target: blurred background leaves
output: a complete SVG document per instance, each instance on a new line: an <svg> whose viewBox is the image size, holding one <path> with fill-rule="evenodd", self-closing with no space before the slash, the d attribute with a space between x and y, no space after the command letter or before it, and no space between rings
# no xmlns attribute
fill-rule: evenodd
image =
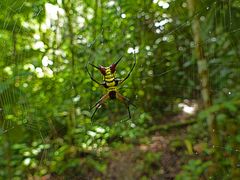
<svg viewBox="0 0 240 180"><path fill-rule="evenodd" d="M100 0L63 0L41 1L5 0L0 2L0 48L0 122L0 176L4 179L56 179L61 178L70 179L175 179L220 179L233 179L239 177L240 149L239 113L240 79L240 60L239 27L240 5L238 0L194 1L197 5L196 11L191 16L188 1L158 0L130 0L126 1ZM89 62L99 65L108 66L123 55L123 60L117 70L117 78L125 77L134 62L133 50L137 57L137 65L130 77L119 91L129 98L136 107L131 106L132 119L127 119L128 115L124 106L117 102L108 102L97 113L93 124L90 119L92 113L89 108L105 93L104 89L93 83L85 71L85 65ZM195 35L192 29L196 18L200 23L200 35L209 73L209 88L213 104L205 109L201 94L203 80L199 77L196 50L198 44L194 40ZM217 127L218 144L212 144L210 131L206 120L211 114L215 116ZM99 72L92 68L91 73L99 80L103 79Z"/></svg>

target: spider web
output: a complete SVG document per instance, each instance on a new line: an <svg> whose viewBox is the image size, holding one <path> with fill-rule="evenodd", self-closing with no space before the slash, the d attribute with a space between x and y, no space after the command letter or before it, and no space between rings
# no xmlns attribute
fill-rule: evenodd
<svg viewBox="0 0 240 180"><path fill-rule="evenodd" d="M3 31L12 31L12 37L9 39L4 39L0 41L0 46L3 48L11 49L11 53L5 52L1 59L5 62L5 58L10 56L11 60L14 62L14 66L7 65L7 63L0 63L0 119L1 117L0 141L6 142L11 138L15 136L16 142L8 142L4 148L4 152L8 152L9 147L18 141L16 137L24 135L24 132L31 132L32 136L42 140L32 145L30 140L26 139L26 144L35 147L35 153L40 154L39 165L39 171L42 170L40 166L44 166L46 161L52 161L48 157L49 151L54 151L55 148L49 149L50 145L48 143L49 129L46 127L54 127L51 121L41 119L37 117L37 111L42 107L31 107L33 106L29 99L27 92L23 90L24 86L28 86L25 80L29 75L28 73L21 73L20 68L26 67L25 58L29 56L28 52L24 52L20 55L16 55L14 48L9 41L13 41L15 32L26 34L33 38L33 34L28 31L27 28L19 27L16 19L14 24L9 24L13 14L22 12L27 5L26 1L18 0L11 4L7 3L7 11L2 15L4 20L1 24L1 33L6 33ZM187 86L185 82L180 83L170 78L178 74L179 69L169 66L164 67L163 69L155 69L155 72L152 71L153 67L157 67L162 68L161 64L164 64L181 51L194 51L196 44L192 43L189 47L179 46L177 53L168 54L164 54L158 62L144 62L139 60L135 69L130 78L134 81L147 81L152 80L152 83L158 78L158 82L162 82L161 88L169 89L169 87L163 85L165 81L171 81L177 87L179 92L184 91L188 92L194 89L199 91L199 87ZM151 50L155 48L159 43L163 41L167 44L171 44L174 40L170 37L174 34L180 35L184 28L191 26L195 16L202 15L202 21L204 21L204 15L212 10L218 13L217 1L214 1L211 5L204 7L198 12L181 24L167 32L161 33L163 25L156 24L156 33L159 33L159 38L151 44L145 44L144 48L134 42L127 42L126 44L124 61L126 62L128 58L133 59L132 53L135 52L138 60L142 58L144 54L148 53L151 59L154 55ZM211 47L223 40L223 35L227 37L231 35L239 34L240 27L235 27L232 18L231 1L223 5L222 17L213 17L222 21L215 23L220 23L224 25L225 29L224 33L215 36L211 31L208 36L203 38L203 44L206 49ZM211 62L210 69L222 69L229 67L239 72L239 64L217 61L215 55L219 49L207 54L206 59ZM122 88L125 95L129 97L136 106L140 104L143 98L136 96L136 89L131 88L131 84L127 83ZM176 96L175 91L171 91L168 95L172 97L172 102L179 98L182 100L187 99L200 99L200 94L194 91L191 97L185 96L184 92ZM113 125L118 126L124 123L128 123L130 127L136 126L134 119L142 113L137 111L137 108L131 108L133 119L125 121L125 119ZM184 80L196 80L196 61L191 64L186 64L182 67L189 69L189 79ZM228 95L234 95L225 84L219 82L219 88L213 90L213 93ZM88 48L92 51L99 45L106 47L109 45L106 42L99 40L99 37L95 37L94 42L90 41L85 44L89 44ZM29 159L33 152L27 154L28 150L27 146L22 163L27 166L30 164ZM45 11L37 6L34 13L35 17L39 16ZM96 98L100 96L102 92L96 94L96 91L92 91L91 104ZM121 64L118 69L123 69L121 75L123 76L127 73L125 64ZM239 50L238 44L232 38L232 47ZM213 147L223 151L228 151L226 146ZM156 109L148 109L148 113L156 114ZM145 88L152 89L159 88L153 83L152 86ZM184 61L188 58L183 54L180 60ZM99 112L100 114L107 109L100 109ZM234 153L239 153L239 149L234 149ZM126 63L131 68L131 61ZM93 83L90 90L95 89ZM120 13L122 17L124 22L124 14ZM228 14L224 14L226 7ZM37 73L41 77L41 70ZM184 12L178 12L180 16ZM95 44L95 40L101 42ZM218 76L220 82L222 77ZM1 7L5 3L0 3ZM26 68L31 69L31 65ZM24 144L24 142L19 142L19 144ZM36 111L31 112L32 108ZM11 170L7 169L5 170L11 172ZM102 32L107 30L101 29ZM87 51L85 47L83 51ZM98 74L94 71L94 75ZM96 123L101 124L101 121ZM105 61L98 61L102 63ZM112 113L107 111L108 114ZM10 158L8 155L5 157ZM100 31L100 37L102 35ZM19 148L16 146L16 150Z"/></svg>
<svg viewBox="0 0 240 180"><path fill-rule="evenodd" d="M20 24L18 20L18 13L23 13L29 10L28 2L24 0L9 1L7 0L0 2L0 7L5 10L1 12L0 35L1 37L0 44L1 48L7 50L1 52L2 56L1 58L0 69L1 76L0 77L0 142L5 145L1 147L1 158L2 156L0 167L1 167L0 174L1 177L11 178L22 175L18 172L21 167L28 167L30 163L34 166L37 164L40 172L41 168L44 163L49 146L46 140L47 132L44 130L47 124L47 122L41 119L37 118L37 113L38 107L34 107L35 111L31 111L32 104L29 100L28 93L24 90L28 85L25 80L31 73L27 72L23 72L19 69L23 69L26 65L24 61L26 57L29 57L29 53L27 50L20 53L18 51L19 48L16 41L17 37L23 35L28 41L27 36L32 37L33 35L31 31L29 31L27 25ZM32 12L32 16L35 17L44 11L37 3L35 8ZM15 152L21 156L22 161L18 162L13 162L16 156ZM33 155L41 157L36 162L32 163L31 162L31 158ZM33 139L26 139L28 138L25 133L30 135ZM13 16L16 18L12 21ZM1 38L5 37L7 33L7 38ZM13 167L16 169L13 171Z"/></svg>

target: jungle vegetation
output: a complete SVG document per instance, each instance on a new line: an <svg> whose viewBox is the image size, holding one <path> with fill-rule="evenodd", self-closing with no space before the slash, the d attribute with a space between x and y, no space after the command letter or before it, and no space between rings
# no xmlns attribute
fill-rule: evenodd
<svg viewBox="0 0 240 180"><path fill-rule="evenodd" d="M0 5L0 164L0 179L28 180L41 179L142 179L184 180L211 179L233 180L240 178L240 42L240 0L234 0L37 0L1 0ZM116 78L124 79L132 68L136 56L136 65L128 79L118 87L118 91L129 100L131 118L129 118L126 106L118 100L106 100L91 119L94 109L90 109L106 92L105 88L91 80L86 68L97 81L103 81L102 73L89 64L107 66L117 61L121 56L122 58L116 68Z"/></svg>

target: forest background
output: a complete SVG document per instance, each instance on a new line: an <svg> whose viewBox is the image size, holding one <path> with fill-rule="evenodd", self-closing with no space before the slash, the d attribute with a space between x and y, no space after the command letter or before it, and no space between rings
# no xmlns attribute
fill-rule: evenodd
<svg viewBox="0 0 240 180"><path fill-rule="evenodd" d="M240 0L234 0L90 0L1 0L0 5L0 121L0 179L152 179L238 179L240 175L240 113L239 109L240 99L240 46L239 42L240 32ZM105 89L92 81L86 70L86 65L91 64L109 66L122 56L122 60L117 67L116 77L124 79L134 63L134 54L137 62L131 75L118 91L131 100L130 111L133 118L129 119L126 107L118 101L107 101L96 113L93 120L90 119L93 112L90 108L106 93ZM99 71L88 65L91 74L101 82L102 77Z"/></svg>

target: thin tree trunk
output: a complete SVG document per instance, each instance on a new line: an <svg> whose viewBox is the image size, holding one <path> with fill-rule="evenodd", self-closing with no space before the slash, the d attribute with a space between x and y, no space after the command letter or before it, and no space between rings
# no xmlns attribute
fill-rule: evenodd
<svg viewBox="0 0 240 180"><path fill-rule="evenodd" d="M199 79L201 83L201 94L203 102L204 108L205 109L209 108L212 104L212 100L210 91L209 74L208 63L206 59L204 54L204 50L202 45L201 34L201 30L199 18L196 14L197 12L197 1L195 0L188 0L189 15L193 18L192 25L192 29L195 45L195 51L197 60L198 70ZM212 113L210 114L209 114L207 118L208 130L211 140L211 144L215 147L219 147L219 140L217 126L215 115ZM215 157L215 161L218 156L218 152L216 150Z"/></svg>
<svg viewBox="0 0 240 180"><path fill-rule="evenodd" d="M71 80L73 91L73 97L75 97L77 96L77 92L76 88L77 86L75 82L75 57L74 42L74 38L73 23L72 14L69 12L74 10L73 4L71 1L67 1L66 4L63 0L63 7L65 11L67 20L69 37L70 43L69 49L70 53L72 74ZM69 119L67 123L68 125L68 135L69 141L72 145L73 143L73 137L72 135L74 130L76 126L76 108L74 102L72 102L72 105L69 110Z"/></svg>

